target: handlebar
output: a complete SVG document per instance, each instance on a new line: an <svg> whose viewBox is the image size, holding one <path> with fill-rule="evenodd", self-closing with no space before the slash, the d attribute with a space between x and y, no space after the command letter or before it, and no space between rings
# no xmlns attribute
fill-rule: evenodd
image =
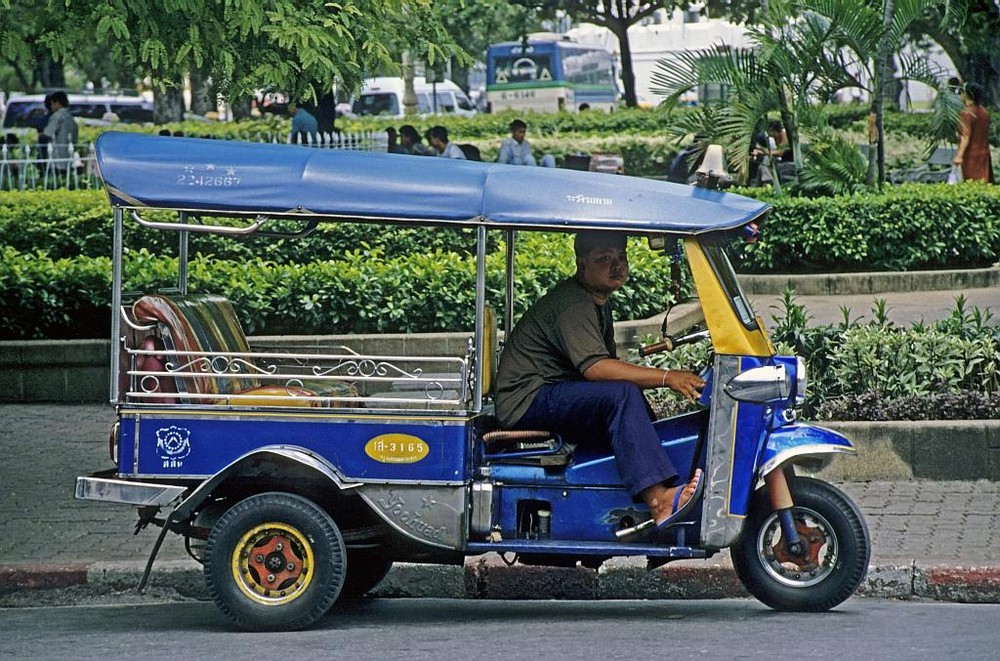
<svg viewBox="0 0 1000 661"><path fill-rule="evenodd" d="M675 337L666 335L662 341L640 347L639 352L640 356L645 357L653 354L670 351L680 346L697 342L709 338L710 334L707 329Z"/></svg>

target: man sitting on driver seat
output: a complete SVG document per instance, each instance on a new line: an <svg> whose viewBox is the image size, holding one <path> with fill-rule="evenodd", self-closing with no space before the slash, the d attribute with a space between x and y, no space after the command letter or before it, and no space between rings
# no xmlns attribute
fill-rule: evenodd
<svg viewBox="0 0 1000 661"><path fill-rule="evenodd" d="M605 231L585 231L574 238L577 273L550 290L525 313L506 340L498 368L496 390L496 414L502 426L509 429L539 429L561 434L574 443L610 443L622 480L634 499L645 502L657 526L657 537L693 508L702 487L700 469L687 484L679 483L679 475L663 449L642 390L667 386L694 401L705 384L701 378L689 371L666 370L631 364L617 358L609 297L625 283L628 273L625 233Z"/></svg>

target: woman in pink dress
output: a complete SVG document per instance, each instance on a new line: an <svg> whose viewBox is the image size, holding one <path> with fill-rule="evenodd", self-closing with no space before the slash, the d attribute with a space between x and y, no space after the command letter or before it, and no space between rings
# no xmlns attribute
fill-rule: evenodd
<svg viewBox="0 0 1000 661"><path fill-rule="evenodd" d="M960 115L959 128L959 146L953 162L961 167L963 180L974 180L994 182L989 145L989 113L982 104L984 90L980 85L973 83L965 83L961 90L961 98L965 107Z"/></svg>

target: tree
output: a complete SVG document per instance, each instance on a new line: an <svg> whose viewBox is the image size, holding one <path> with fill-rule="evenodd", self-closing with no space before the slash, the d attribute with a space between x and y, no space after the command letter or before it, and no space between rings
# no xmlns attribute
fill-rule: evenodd
<svg viewBox="0 0 1000 661"><path fill-rule="evenodd" d="M464 51L477 60L482 60L489 45L498 42L518 39L525 34L539 29L540 23L535 14L523 6L503 0L448 0L435 3L435 8L445 10L440 12L442 25ZM468 70L467 63L454 60L452 70L452 79L461 87L468 89Z"/></svg>
<svg viewBox="0 0 1000 661"><path fill-rule="evenodd" d="M953 0L949 5L936 7L930 12L914 20L910 27L910 34L916 38L927 36L940 45L955 66L962 80L981 84L987 89L994 104L1000 103L1000 21L1000 4L992 0Z"/></svg>
<svg viewBox="0 0 1000 661"><path fill-rule="evenodd" d="M462 52L435 18L432 0L226 0L161 0L142 2L127 0L0 0L19 14L44 17L42 25L31 34L18 30L12 37L3 32L0 55L20 63L30 62L33 54L28 44L33 42L48 50L55 58L68 58L91 41L107 46L111 59L132 69L137 79L149 78L158 90L177 87L185 75L194 70L209 76L226 99L237 102L250 97L260 88L278 89L296 97L315 98L331 89L335 82L348 89L358 88L366 73L391 64L390 45L405 43L419 45L429 58L443 58ZM0 27L6 28L17 18L5 11Z"/></svg>
<svg viewBox="0 0 1000 661"><path fill-rule="evenodd" d="M734 144L730 155L741 170L746 170L746 149L751 143L750 135L766 112L779 111L792 146L797 170L803 166L799 137L799 120L811 116L814 99L826 99L839 89L857 87L870 93L872 126L870 141L877 148L869 150L868 185L884 182L884 138L881 128L883 93L888 77L887 60L901 49L908 25L931 8L946 4L948 0L890 0L877 8L857 0L771 0L763 4L754 24L747 28L753 49L736 57L726 54L728 49L713 49L683 56L688 72L662 64L653 79L670 101L701 85L715 83L731 89L721 113L729 119L720 125L730 130L729 140ZM944 74L917 57L899 56L898 74L902 80L915 80L944 91ZM938 94L934 124L943 125L954 112L948 93Z"/></svg>

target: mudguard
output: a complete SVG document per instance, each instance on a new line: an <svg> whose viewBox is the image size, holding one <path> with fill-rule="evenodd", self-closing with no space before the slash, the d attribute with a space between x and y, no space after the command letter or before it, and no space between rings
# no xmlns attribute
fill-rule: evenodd
<svg viewBox="0 0 1000 661"><path fill-rule="evenodd" d="M759 477L763 477L779 466L793 459L798 463L808 460L811 468L821 468L830 462L831 455L839 453L855 453L856 451L851 441L838 432L818 426L806 424L794 424L780 427L771 431L762 455Z"/></svg>

